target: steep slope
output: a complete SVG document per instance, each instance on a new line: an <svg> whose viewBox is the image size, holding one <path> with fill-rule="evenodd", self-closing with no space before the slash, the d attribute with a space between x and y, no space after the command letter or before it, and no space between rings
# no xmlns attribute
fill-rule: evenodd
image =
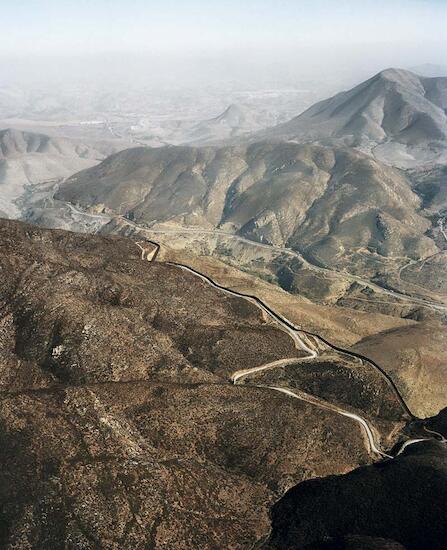
<svg viewBox="0 0 447 550"><path fill-rule="evenodd" d="M421 203L403 174L355 151L306 144L265 142L247 146L214 148L170 147L155 149L131 149L110 157L94 168L78 173L64 183L56 195L56 199L121 215L144 224L166 223L221 230L280 247L290 246L322 264L341 267L358 266L359 272L375 274L378 267L356 257L387 257L392 264L395 258L425 258L438 252L435 242L425 235L432 223L418 213Z"/></svg>
<svg viewBox="0 0 447 550"><path fill-rule="evenodd" d="M446 385L447 377L447 333L445 327L426 323L419 323L409 326L392 329L364 338L351 348L358 353L371 357L380 364L384 364L402 389L404 396L412 410L419 416L426 417L438 413L440 409L447 407Z"/></svg>
<svg viewBox="0 0 447 550"><path fill-rule="evenodd" d="M55 382L79 383L96 380L136 380L160 373L174 379L183 368L190 369L197 380L215 380L219 374L225 381L228 375L241 361L254 366L296 352L293 342L288 335L264 321L258 309L242 300L233 299L213 291L194 277L168 265L155 264L149 271L140 259L141 252L132 241L47 231L14 222L2 222L1 229L2 272L1 277L3 306L9 313L9 330L3 337L3 344L9 342L4 352L14 360L3 373L1 384L10 384L11 377L20 386L44 387ZM196 293L200 299L194 299L195 307L208 313L195 320L194 310L187 307L188 298ZM244 351L235 346L241 332L248 339ZM32 384L32 377L28 377L29 369L36 372L37 381ZM146 277L137 285L134 281L143 271ZM118 345L109 345L118 338ZM89 362L94 357L95 367Z"/></svg>
<svg viewBox="0 0 447 550"><path fill-rule="evenodd" d="M429 78L421 77L411 72L398 69L388 69L348 91L340 93L329 99L319 102L300 115L288 122L272 128L257 136L305 141L338 142L372 151L376 157L389 163L401 166L411 166L423 162L443 158L447 144L447 77Z"/></svg>
<svg viewBox="0 0 447 550"><path fill-rule="evenodd" d="M422 198L422 206L431 214L445 214L447 211L447 165L438 165L428 170L414 170L409 173L411 179L413 183L413 189Z"/></svg>
<svg viewBox="0 0 447 550"><path fill-rule="evenodd" d="M161 249L158 257L164 260L187 264L206 274L222 285L245 293L258 296L271 306L298 326L304 327L311 332L317 333L339 346L347 348L367 337L382 331L415 325L416 321L408 320L381 314L369 313L343 307L318 305L299 295L290 294L272 283L224 263L215 257L196 254L192 254L185 246L178 249L172 247L174 243L172 237L168 235L162 241Z"/></svg>
<svg viewBox="0 0 447 550"><path fill-rule="evenodd" d="M358 421L336 411L359 410L381 437L388 425L388 441L395 441L407 418L394 393L377 370L355 360L329 355L301 364L304 351L297 348L291 337L250 301L223 292L174 264L146 261L140 247L150 250L151 244L114 237L104 237L47 230L8 220L0 220L0 442L4 450L0 457L1 547L130 549L249 548L269 537L269 508L280 498L273 510L273 534L268 544L274 548L295 548L336 535L372 539L388 538L411 545L422 537L436 548L443 535L444 515L445 445L432 442L411 446L396 459L371 467L368 440ZM276 373L296 391L315 392L316 401L292 398L266 386L261 372L254 385L230 385L229 374L289 357L286 368ZM436 498L427 506L427 496L433 483L437 486ZM297 521L298 517L306 516L304 529ZM400 510L394 519L388 510ZM271 377L276 368L263 372Z"/></svg>
<svg viewBox="0 0 447 550"><path fill-rule="evenodd" d="M321 549L328 548L399 548L444 550L447 537L445 501L447 497L447 452L445 443L430 442L411 445L396 459L377 465L361 468L343 476L337 476L302 483L291 490L274 506L272 514L272 534L269 541L262 547L266 550L297 550L303 548Z"/></svg>
<svg viewBox="0 0 447 550"><path fill-rule="evenodd" d="M269 533L268 507L287 489L305 479L349 471L356 466L370 462L365 437L357 422L315 405L261 388L228 384L228 372L300 353L288 335L270 322L255 305L212 288L201 279L174 266L143 261L140 250L131 240L46 230L11 221L0 221L0 370L1 374L0 403L0 499L1 515L0 546L41 548L182 549L248 548Z"/></svg>
<svg viewBox="0 0 447 550"><path fill-rule="evenodd" d="M103 143L90 144L79 141L52 137L41 134L10 129L0 130L0 213L13 217L18 216L18 210L14 202L23 192L24 186L42 181L66 177L80 170L94 165L116 150L113 146Z"/></svg>

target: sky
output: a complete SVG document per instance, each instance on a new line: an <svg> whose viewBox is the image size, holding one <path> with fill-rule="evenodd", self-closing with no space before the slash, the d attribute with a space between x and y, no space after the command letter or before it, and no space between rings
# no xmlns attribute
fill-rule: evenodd
<svg viewBox="0 0 447 550"><path fill-rule="evenodd" d="M408 66L424 63L446 63L447 41L447 0L155 0L0 0L0 68L9 61L9 69L17 58L24 65L49 57L70 58L105 60L116 59L119 65L126 65L130 56L145 56L154 60L154 67L163 66L162 59L171 62L187 59L190 64L201 64L205 67L218 63L237 73L250 66L255 69L264 62L280 71L287 72L293 63L302 65L303 71L313 68L321 72L339 62L341 66L369 70L384 66Z"/></svg>
<svg viewBox="0 0 447 550"><path fill-rule="evenodd" d="M13 53L56 53L65 54L113 51L140 52L164 52L220 50L243 46L264 47L271 45L304 42L316 42L320 44L394 42L445 42L445 31L447 24L447 1L441 0L193 0L0 0L1 28L1 51Z"/></svg>

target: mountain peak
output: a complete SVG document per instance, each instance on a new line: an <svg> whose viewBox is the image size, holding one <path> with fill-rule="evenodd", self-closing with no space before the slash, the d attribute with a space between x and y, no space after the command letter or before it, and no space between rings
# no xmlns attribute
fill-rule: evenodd
<svg viewBox="0 0 447 550"><path fill-rule="evenodd" d="M379 79L383 81L391 82L402 86L407 87L421 86L420 77L414 73L410 71L404 69L396 68L388 68L381 71L374 77L370 80L375 81Z"/></svg>
<svg viewBox="0 0 447 550"><path fill-rule="evenodd" d="M425 79L410 71L398 68L387 68L350 90L342 92L326 100L319 102L297 117L266 132L266 136L290 139L302 139L342 144L363 148L375 143L382 146L375 151L385 162L406 168L417 162L416 154L428 162L440 156L447 143L447 79L439 78ZM433 149L432 143L440 144L437 150ZM386 144L393 142L388 148Z"/></svg>
<svg viewBox="0 0 447 550"><path fill-rule="evenodd" d="M240 105L233 103L226 108L224 112L219 115L215 120L219 122L225 122L232 126L239 126L244 118L245 118L245 114L243 110Z"/></svg>
<svg viewBox="0 0 447 550"><path fill-rule="evenodd" d="M241 106L235 103L232 103L226 108L223 114L233 114L238 113L238 114L242 113L242 109Z"/></svg>
<svg viewBox="0 0 447 550"><path fill-rule="evenodd" d="M383 70L378 73L382 78L391 79L401 78L403 76L416 76L414 73L408 70L395 67L390 67L388 68Z"/></svg>

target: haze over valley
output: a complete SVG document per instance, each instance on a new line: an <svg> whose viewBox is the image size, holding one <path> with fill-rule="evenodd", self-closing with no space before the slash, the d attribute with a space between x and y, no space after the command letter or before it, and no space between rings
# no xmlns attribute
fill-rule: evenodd
<svg viewBox="0 0 447 550"><path fill-rule="evenodd" d="M0 547L10 550L151 550L446 549L447 534L447 111L446 6L436 1L260 1L212 3L201 0L154 2L36 2L27 0L21 6L4 6L0 82L0 345Z"/></svg>

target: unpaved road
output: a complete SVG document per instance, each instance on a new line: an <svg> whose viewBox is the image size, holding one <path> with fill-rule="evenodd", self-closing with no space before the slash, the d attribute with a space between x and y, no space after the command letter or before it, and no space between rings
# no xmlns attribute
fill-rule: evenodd
<svg viewBox="0 0 447 550"><path fill-rule="evenodd" d="M191 233L214 236L223 236L255 247L277 252L298 258L308 269L338 275L353 282L356 282L377 292L391 296L399 300L413 304L420 305L442 311L447 311L447 305L440 302L436 302L407 295L399 291L385 288L370 281L346 272L341 272L331 268L319 266L311 263L298 252L288 248L260 243L241 237L237 235L219 230L208 230L192 228L169 228L163 229L143 228L132 222L129 224L150 234L183 234ZM122 218L125 222L130 223L126 218Z"/></svg>
<svg viewBox="0 0 447 550"><path fill-rule="evenodd" d="M236 384L246 377L262 371L278 368L304 361L309 361L318 357L318 348L312 348L307 340L309 336L317 338L319 336L308 333L299 334L300 330L287 319L274 311L266 304L257 297L243 294L220 285L204 274L188 266L172 262L166 263L189 272L200 278L206 283L230 295L243 298L255 304L265 314L271 317L273 321L293 339L295 346L307 352L307 356L281 359L249 369L238 370L230 376L231 383ZM302 391L274 386L264 386L251 384L251 386L267 389L284 394L290 397L304 401L316 406L333 412L354 420L364 432L371 452L383 458L393 459L393 457L381 450L374 434L374 430L364 418L354 413ZM150 242L156 248L149 251L139 244L137 245L142 252L142 260L155 261L150 259L157 255L160 245L152 241ZM398 455L408 446L419 441L427 441L432 438L424 439L411 439L405 442ZM362 357L336 347L324 340L327 345L343 353L357 357ZM399 396L401 403L405 403L394 385L393 387ZM409 412L405 404L404 410ZM384 371L380 369L381 374L384 375Z"/></svg>
<svg viewBox="0 0 447 550"><path fill-rule="evenodd" d="M398 291L382 287L370 281L346 272L342 272L326 267L319 266L311 263L298 252L284 247L279 247L272 245L260 243L225 231L214 229L190 228L192 227L176 228L169 227L163 228L151 228L143 227L121 215L122 216L115 216L128 225L140 231L150 234L185 234L192 233L200 235L221 236L247 244L251 246L277 252L298 258L308 269L337 275L354 282L356 282L377 292L394 297L396 299L415 305L422 305L426 307L441 311L447 311L447 305L441 302L435 302L421 298L410 296ZM69 202L63 202L69 207L71 211L79 215L83 215L98 220L102 220L105 224L114 217L107 214L92 214L81 210ZM447 241L447 235L441 224L441 230ZM61 182L56 187L56 189L60 186Z"/></svg>
<svg viewBox="0 0 447 550"><path fill-rule="evenodd" d="M319 336L304 331L302 336L298 333L299 329L287 319L273 311L269 306L256 297L243 294L224 287L215 282L209 277L186 265L168 262L169 264L190 272L212 286L228 294L246 299L257 306L294 340L296 348L300 348L309 355L303 357L287 358L249 369L237 371L231 375L231 381L235 384L247 376L269 369L280 368L293 363L312 360L318 356L318 351L306 341L309 336L315 337L339 352L370 362L370 360L334 346ZM394 458L381 450L376 442L373 430L365 419L356 414L298 390L293 391L286 388L271 386L260 386L312 404L352 419L361 426L367 438L371 452L383 458ZM192 228L168 230L156 230L143 228L121 216L123 221L139 230L149 233L166 233L173 232L177 233L192 232L213 235L220 235L241 241L247 244L296 256L312 269L320 269L324 271L332 271L309 263L297 252L252 241L226 232L215 230L197 230ZM404 300L422 304L437 309L447 309L444 304L436 304L416 298L412 298L394 291L386 289L352 275L347 276L378 291ZM138 243L136 243L141 251L141 260L155 261L160 248L158 244L152 241L155 249L148 250ZM65 203L75 213L106 222L110 220L110 216L99 214L91 214L80 210L71 204ZM412 444L428 440L428 439L412 439L405 442L396 456L402 453L406 447ZM393 382L391 381L393 388L399 397L400 402L404 404L404 411L412 415ZM381 374L386 376L388 383L390 380L381 368L373 363L371 364L380 369Z"/></svg>

